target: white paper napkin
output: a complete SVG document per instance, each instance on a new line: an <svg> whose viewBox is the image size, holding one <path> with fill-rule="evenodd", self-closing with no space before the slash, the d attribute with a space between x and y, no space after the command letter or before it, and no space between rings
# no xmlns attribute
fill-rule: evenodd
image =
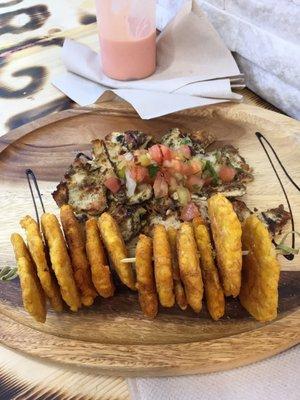
<svg viewBox="0 0 300 400"><path fill-rule="evenodd" d="M257 363L224 372L190 376L158 378L136 378L127 380L131 395L131 400L276 400L298 400L300 395L300 345L276 356Z"/></svg>
<svg viewBox="0 0 300 400"><path fill-rule="evenodd" d="M243 97L231 92L230 77L240 77L240 72L230 52L225 46L214 29L199 8L196 11L192 10L192 1L187 1L170 23L158 37L158 51L157 70L151 77L141 80L122 82L108 78L101 72L101 63L99 54L82 44L69 40L65 41L62 51L62 58L68 72L55 78L53 84L81 106L85 106L93 103L107 90L111 90L118 95L132 104L142 118L147 119L188 108L207 105L230 100L239 102Z"/></svg>

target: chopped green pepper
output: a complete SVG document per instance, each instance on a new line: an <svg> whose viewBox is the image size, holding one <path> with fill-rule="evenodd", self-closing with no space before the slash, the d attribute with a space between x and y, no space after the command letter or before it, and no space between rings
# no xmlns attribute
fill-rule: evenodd
<svg viewBox="0 0 300 400"><path fill-rule="evenodd" d="M156 165L151 164L153 165L148 166L148 169L149 175L152 179L153 178L156 176L159 169L160 168Z"/></svg>
<svg viewBox="0 0 300 400"><path fill-rule="evenodd" d="M212 178L212 183L213 185L217 185L219 181L219 178L217 172L216 172L214 167L211 161L207 160L204 169L204 171L207 171L210 175Z"/></svg>
<svg viewBox="0 0 300 400"><path fill-rule="evenodd" d="M181 140L181 144L188 145L192 145L192 142L190 138L189 137L185 137L185 138Z"/></svg>

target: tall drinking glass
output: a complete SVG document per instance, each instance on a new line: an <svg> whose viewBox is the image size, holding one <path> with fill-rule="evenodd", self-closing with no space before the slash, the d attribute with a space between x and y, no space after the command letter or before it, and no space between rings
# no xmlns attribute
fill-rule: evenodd
<svg viewBox="0 0 300 400"><path fill-rule="evenodd" d="M156 40L155 7L155 0L96 0L97 19L101 51L102 68L104 73L108 76L115 79L122 80L142 79L150 75L155 71L156 63Z"/></svg>

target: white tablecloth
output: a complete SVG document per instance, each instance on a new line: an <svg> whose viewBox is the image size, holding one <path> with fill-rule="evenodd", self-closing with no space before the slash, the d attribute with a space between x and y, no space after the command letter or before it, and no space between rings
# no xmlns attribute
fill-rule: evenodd
<svg viewBox="0 0 300 400"><path fill-rule="evenodd" d="M300 346L298 346L278 355L260 362L243 367L223 372L204 375L198 375L178 377L154 378L146 378L128 379L128 382L132 400L300 400Z"/></svg>

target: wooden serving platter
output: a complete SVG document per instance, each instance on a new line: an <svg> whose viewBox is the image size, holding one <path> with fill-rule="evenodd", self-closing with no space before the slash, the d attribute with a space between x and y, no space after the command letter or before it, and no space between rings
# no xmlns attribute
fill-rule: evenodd
<svg viewBox="0 0 300 400"><path fill-rule="evenodd" d="M220 371L260 360L299 343L300 331L300 257L288 260L281 256L282 274L281 272L279 314L277 320L267 324L258 323L247 314L236 300L228 300L226 316L217 322L212 322L204 308L199 316L189 310L184 313L175 307L171 310L161 309L157 318L153 322L144 318L140 311L136 294L123 289L111 299L97 299L94 306L83 309L76 313L66 312L58 316L49 309L45 325L37 323L23 311L18 280L7 283L0 282L0 342L12 348L43 359L80 367L89 367L107 374L130 376L174 375ZM297 186L300 182L300 123L289 118L273 112L246 105L221 105L186 111L148 121L141 120L133 110L123 103L108 102L94 108L64 111L44 118L17 129L0 138L0 202L1 206L0 257L1 266L15 264L9 240L10 234L15 231L21 232L18 222L21 217L27 214L35 215L24 171L29 167L36 173L47 211L58 213L51 194L63 173L78 151L89 151L91 139L103 136L115 130L138 129L158 136L174 126L187 131L204 129L214 134L219 141L236 145L255 171L255 181L249 185L245 200L249 206L264 209L283 203L287 209L287 201L279 181L255 132L260 131L273 147L291 179L284 172L268 146L264 143L284 188L293 213L295 229L300 229L300 195Z"/></svg>

